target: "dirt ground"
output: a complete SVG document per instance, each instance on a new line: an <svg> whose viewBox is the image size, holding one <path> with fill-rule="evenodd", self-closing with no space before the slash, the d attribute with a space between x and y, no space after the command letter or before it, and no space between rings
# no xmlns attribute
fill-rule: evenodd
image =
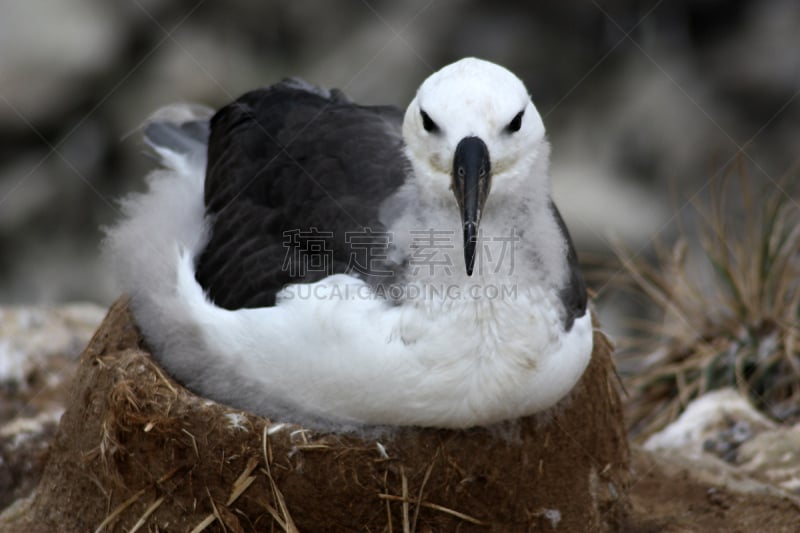
<svg viewBox="0 0 800 533"><path fill-rule="evenodd" d="M626 532L636 533L677 532L742 532L800 532L800 507L796 503L773 494L744 494L719 485L698 481L689 467L680 466L671 460L666 460L639 448L633 448L634 485L630 488L632 511Z"/></svg>
<svg viewBox="0 0 800 533"><path fill-rule="evenodd" d="M712 464L686 462L643 450L635 445L632 449L633 483L629 490L631 498L631 513L622 530L626 532L800 532L800 494L785 496L765 486L717 482L702 473L715 469ZM56 374L70 377L75 371L75 361L53 356L51 368L39 369L36 375L27 376L31 385L42 384L38 387L0 387L1 406L0 413L0 513L16 500L30 494L42 473L47 455L47 448L54 435L54 423L38 412L46 408L51 412L55 403L66 401L66 389L60 380L42 380L42 376ZM25 421L37 420L43 422L36 427ZM4 531L3 518L0 514L0 531ZM16 512L9 508L9 515ZM31 390L37 391L33 398Z"/></svg>
<svg viewBox="0 0 800 533"><path fill-rule="evenodd" d="M623 531L627 533L686 532L800 532L800 508L793 502L772 494L743 494L694 479L690 469L667 462L635 446L632 450L634 483L630 490L632 509L630 518ZM5 483L0 483L0 508L9 505L13 499L24 496L32 490L42 472L44 455L36 454L32 462L31 451L38 451L54 436L54 428L48 428L25 448L30 451L3 457L6 473L14 475L5 478ZM7 423L8 419L0 420L0 427Z"/></svg>
<svg viewBox="0 0 800 533"><path fill-rule="evenodd" d="M637 480L631 490L632 513L621 533L675 533L702 532L751 533L796 532L800 530L800 509L794 503L773 495L744 495L694 480L687 470L674 471L659 465L648 452L634 448L633 459ZM33 487L42 470L27 473L27 477L19 482L25 483L25 492ZM0 531L3 531L2 521L0 517ZM16 491L16 496L22 496L21 491Z"/></svg>

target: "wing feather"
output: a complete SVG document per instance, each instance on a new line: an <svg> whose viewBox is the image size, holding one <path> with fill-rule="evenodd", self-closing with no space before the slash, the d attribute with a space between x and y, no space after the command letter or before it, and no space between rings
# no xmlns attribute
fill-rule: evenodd
<svg viewBox="0 0 800 533"><path fill-rule="evenodd" d="M197 279L217 305L230 309L274 305L277 292L288 283L314 282L330 274L352 272L352 258L360 253L345 236L368 229L379 235L385 231L378 218L381 203L403 184L408 166L404 155L401 133L402 112L397 108L360 106L350 102L338 91L324 91L298 80L290 80L273 86L247 93L215 114L210 123L205 196L207 215L212 218L210 239L197 264ZM308 268L313 261L326 263L319 269ZM323 252L308 251L315 245Z"/></svg>

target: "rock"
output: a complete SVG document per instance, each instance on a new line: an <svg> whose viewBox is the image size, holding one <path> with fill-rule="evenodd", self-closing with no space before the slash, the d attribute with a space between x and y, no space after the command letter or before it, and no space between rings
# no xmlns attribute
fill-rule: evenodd
<svg viewBox="0 0 800 533"><path fill-rule="evenodd" d="M43 469L49 444L53 437L64 409L68 386L77 365L79 355L102 318L103 309L90 304L74 304L52 308L28 306L0 308L0 511L15 500L30 493L37 484Z"/></svg>
<svg viewBox="0 0 800 533"><path fill-rule="evenodd" d="M39 306L20 306L0 308L0 385L7 387L19 387L24 389L32 385L34 379L31 375L49 366L48 360L61 357L75 361L91 337L93 332L102 320L103 309L93 304L73 304L50 308ZM59 380L59 375L53 375L46 379Z"/></svg>
<svg viewBox="0 0 800 533"><path fill-rule="evenodd" d="M183 531L218 521L232 531L281 529L286 531L401 530L434 531L507 531L524 530L599 531L618 528L626 512L629 456L609 345L599 330L595 334L596 349L590 365L571 395L546 416L534 416L490 429L479 428L463 431L405 428L381 435L315 433L297 426L240 412L196 396L165 375L149 354L123 300L114 305L84 354L42 479L34 497L20 503L0 518L0 531L93 530L104 527L127 530L136 526Z"/></svg>
<svg viewBox="0 0 800 533"><path fill-rule="evenodd" d="M745 442L764 431L776 429L777 425L759 412L744 398L736 391L730 388L726 388L707 393L689 404L686 409L677 420L659 432L652 435L644 444L644 448L651 451L668 450L678 450L688 456L698 457L706 451L730 462L734 462L738 448Z"/></svg>
<svg viewBox="0 0 800 533"><path fill-rule="evenodd" d="M740 469L759 481L777 486L800 496L800 423L788 428L782 427L759 434L741 445L737 454L736 463Z"/></svg>
<svg viewBox="0 0 800 533"><path fill-rule="evenodd" d="M0 511L15 501L31 493L38 483L46 461L48 447L56 431L63 409L56 408L44 411L33 417L17 417L0 427Z"/></svg>
<svg viewBox="0 0 800 533"><path fill-rule="evenodd" d="M745 494L768 494L785 498L800 507L800 423L792 427L781 426L765 417L735 390L727 388L710 392L693 401L679 418L661 431L652 435L644 444L644 449L654 453L662 462L669 462L684 468L693 479Z"/></svg>
<svg viewBox="0 0 800 533"><path fill-rule="evenodd" d="M795 533L800 522L800 507L796 498L791 498L785 493L736 473L734 467L709 454L694 460L669 452L651 452L635 446L631 449L635 480L631 490L631 513L628 521L621 530L625 532L654 532L675 533L717 531L732 531L749 532L754 531Z"/></svg>

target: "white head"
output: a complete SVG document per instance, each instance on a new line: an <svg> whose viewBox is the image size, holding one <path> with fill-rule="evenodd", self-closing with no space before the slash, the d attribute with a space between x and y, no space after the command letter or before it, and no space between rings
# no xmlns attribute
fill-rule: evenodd
<svg viewBox="0 0 800 533"><path fill-rule="evenodd" d="M407 109L404 119L403 132L408 156L413 166L418 187L426 198L439 203L452 202L454 195L462 215L467 272L471 274L475 239L482 211L491 190L500 191L503 197L529 196L533 191L546 195L549 191L547 173L534 171L537 162L547 158L549 152L542 120L521 80L505 68L487 61L474 58L465 58L440 69L425 80Z"/></svg>

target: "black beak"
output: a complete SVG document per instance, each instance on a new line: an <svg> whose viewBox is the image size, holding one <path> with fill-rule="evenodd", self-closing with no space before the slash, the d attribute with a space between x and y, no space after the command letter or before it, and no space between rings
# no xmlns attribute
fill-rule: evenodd
<svg viewBox="0 0 800 533"><path fill-rule="evenodd" d="M479 137L465 137L458 143L454 157L453 166L452 187L462 215L464 242L464 256L467 275L472 276L476 251L478 231L482 211L487 198L491 184L491 167L488 149L485 143Z"/></svg>

